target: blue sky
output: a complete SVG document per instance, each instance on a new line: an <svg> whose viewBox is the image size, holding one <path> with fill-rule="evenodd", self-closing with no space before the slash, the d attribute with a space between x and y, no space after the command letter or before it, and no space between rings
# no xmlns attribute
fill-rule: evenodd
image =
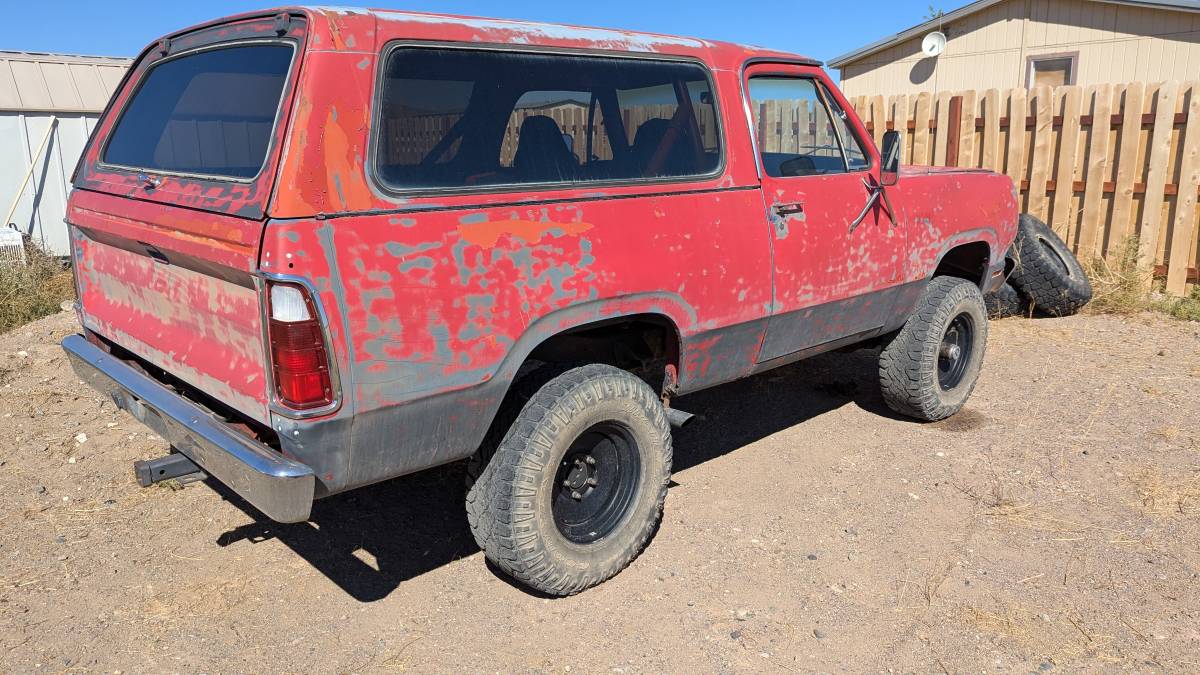
<svg viewBox="0 0 1200 675"><path fill-rule="evenodd" d="M794 52L824 60L921 22L929 11L929 0L859 0L852 2L779 1L773 0L672 3L653 0L528 0L504 3L481 0L373 0L365 5L504 18L548 21L666 33L742 42ZM123 56L132 56L156 37L179 28L224 15L271 6L265 2L221 0L190 2L136 0L4 0L4 19L0 24L0 49ZM965 0L933 4L949 12Z"/></svg>

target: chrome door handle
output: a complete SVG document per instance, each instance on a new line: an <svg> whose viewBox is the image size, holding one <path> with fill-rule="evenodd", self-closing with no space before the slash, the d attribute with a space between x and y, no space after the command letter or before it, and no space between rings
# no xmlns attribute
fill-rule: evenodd
<svg viewBox="0 0 1200 675"><path fill-rule="evenodd" d="M772 208L775 213L780 216L784 216L799 213L803 213L804 210L803 203L799 202L792 203L780 203L774 204Z"/></svg>

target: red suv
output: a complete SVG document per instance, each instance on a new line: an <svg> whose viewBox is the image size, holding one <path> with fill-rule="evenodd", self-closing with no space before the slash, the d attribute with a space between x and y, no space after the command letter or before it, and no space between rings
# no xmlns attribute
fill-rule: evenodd
<svg viewBox="0 0 1200 675"><path fill-rule="evenodd" d="M616 574L643 549L661 516L672 460L671 428L690 416L670 406L672 398L854 343L880 344L880 380L887 403L903 414L931 421L957 412L976 385L988 329L981 293L999 285L1019 214L1010 179L986 171L898 168L901 135L888 131L880 151L817 61L793 55L719 42L610 30L372 10L290 8L227 18L166 36L143 51L100 121L76 172L68 213L83 334L62 343L80 375L173 444L176 453L137 466L143 484L204 470L273 519L289 522L308 519L313 499L469 457L466 505L472 531L488 558L519 580L549 594L574 593Z"/></svg>

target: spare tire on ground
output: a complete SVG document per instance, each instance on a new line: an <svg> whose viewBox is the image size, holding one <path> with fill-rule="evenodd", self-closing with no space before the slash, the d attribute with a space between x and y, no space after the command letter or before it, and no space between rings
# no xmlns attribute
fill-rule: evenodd
<svg viewBox="0 0 1200 675"><path fill-rule="evenodd" d="M1019 219L1018 230L1011 254L1016 261L1009 282L1028 299L1037 312L1061 316L1074 314L1092 298L1092 287L1080 263L1062 240L1047 224L1028 214L1022 214Z"/></svg>
<svg viewBox="0 0 1200 675"><path fill-rule="evenodd" d="M1028 308L1028 301L1010 284L1006 282L997 290L984 296L989 319L997 319L1025 314Z"/></svg>

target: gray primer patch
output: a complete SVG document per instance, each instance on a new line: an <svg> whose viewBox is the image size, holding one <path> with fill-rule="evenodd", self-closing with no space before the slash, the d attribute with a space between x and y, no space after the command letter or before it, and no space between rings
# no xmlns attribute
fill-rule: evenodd
<svg viewBox="0 0 1200 675"><path fill-rule="evenodd" d="M470 224L483 222L487 222L488 218L486 214L479 213L462 216L459 220L460 224Z"/></svg>
<svg viewBox="0 0 1200 675"><path fill-rule="evenodd" d="M385 246L389 253L394 257L401 258L416 253L421 253L436 249L442 246L442 242L427 242L411 246L395 242L388 242Z"/></svg>
<svg viewBox="0 0 1200 675"><path fill-rule="evenodd" d="M407 273L414 269L421 269L430 270L435 266L435 262L430 256L422 256L401 262L397 270L401 273Z"/></svg>

